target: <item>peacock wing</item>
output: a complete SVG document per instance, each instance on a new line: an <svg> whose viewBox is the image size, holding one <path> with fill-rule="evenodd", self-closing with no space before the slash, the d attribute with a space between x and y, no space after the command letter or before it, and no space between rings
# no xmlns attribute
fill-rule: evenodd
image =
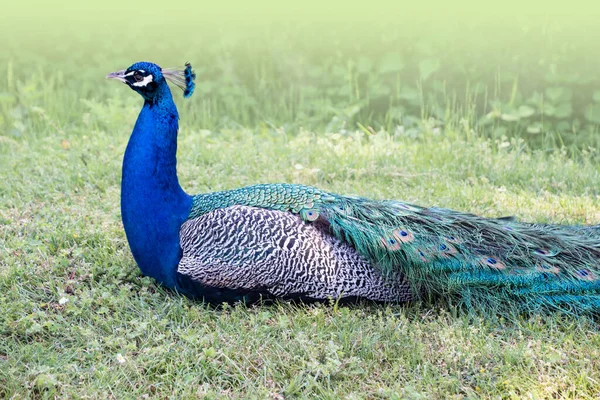
<svg viewBox="0 0 600 400"><path fill-rule="evenodd" d="M261 297L301 298L305 300L315 300L359 298L381 301L406 301L412 298L411 289L400 276L386 277L362 257L348 244L332 236L318 224L308 224L293 213L237 205L211 211L184 223L180 232L182 255L177 271L178 289L193 297L201 297L210 302L235 301L243 300L251 302Z"/></svg>

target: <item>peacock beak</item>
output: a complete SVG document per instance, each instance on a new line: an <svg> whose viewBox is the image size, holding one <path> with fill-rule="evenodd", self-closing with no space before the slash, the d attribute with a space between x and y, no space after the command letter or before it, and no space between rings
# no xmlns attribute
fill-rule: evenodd
<svg viewBox="0 0 600 400"><path fill-rule="evenodd" d="M115 79L125 83L126 82L125 75L126 70L122 70L120 71L112 72L106 76L106 79Z"/></svg>

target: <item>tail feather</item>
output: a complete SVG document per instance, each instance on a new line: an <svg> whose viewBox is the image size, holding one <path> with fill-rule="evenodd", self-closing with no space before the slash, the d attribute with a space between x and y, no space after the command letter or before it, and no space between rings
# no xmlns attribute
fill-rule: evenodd
<svg viewBox="0 0 600 400"><path fill-rule="evenodd" d="M336 236L352 244L361 254L387 273L402 273L414 287L416 296L450 296L460 298L467 307L473 307L473 296L476 292L479 304L496 303L524 310L547 308L600 312L600 226L569 226L520 223L511 218L489 219L445 209L426 208L395 201L378 202L360 198L336 196L335 200L322 205L319 211L322 218L328 221L332 231Z"/></svg>

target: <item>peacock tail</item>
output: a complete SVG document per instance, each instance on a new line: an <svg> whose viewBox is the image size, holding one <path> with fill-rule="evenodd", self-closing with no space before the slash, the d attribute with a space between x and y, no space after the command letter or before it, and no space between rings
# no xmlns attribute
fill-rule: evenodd
<svg viewBox="0 0 600 400"><path fill-rule="evenodd" d="M303 185L273 184L252 186L234 190L194 196L189 218L195 218L212 210L237 205L246 205L296 213L307 223L326 223L331 234L354 247L357 252L385 274L403 274L410 283L415 298L454 300L469 309L509 308L521 311L534 311L542 309L556 309L572 312L599 311L600 307L600 226L591 227L533 224L518 222L511 218L490 219L440 208L425 208L398 201L375 201L358 197L341 196Z"/></svg>

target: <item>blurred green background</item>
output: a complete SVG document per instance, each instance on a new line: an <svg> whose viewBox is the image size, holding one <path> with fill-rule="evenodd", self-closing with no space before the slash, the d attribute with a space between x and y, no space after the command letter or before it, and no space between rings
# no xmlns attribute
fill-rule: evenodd
<svg viewBox="0 0 600 400"><path fill-rule="evenodd" d="M40 2L22 2L4 5L1 25L0 78L0 126L12 136L48 134L47 129L60 129L66 132L99 102L134 102L138 100L116 85L103 80L106 73L126 67L137 60L149 60L166 67L192 62L199 78L195 97L179 106L190 111L185 121L197 129L221 130L248 127L252 129L284 129L291 133L304 129L317 132L380 131L417 138L424 132L452 130L481 133L494 139L520 137L533 148L544 149L566 146L574 154L600 147L600 86L597 69L600 56L599 5L572 3L555 6L539 2L523 4L506 2L493 4L429 2L408 5L397 2L364 2L355 6L344 2L224 2L208 5L190 1L164 2L93 2L61 1L51 4ZM52 117L55 126L36 122L42 113ZM102 127L101 115L94 123Z"/></svg>

